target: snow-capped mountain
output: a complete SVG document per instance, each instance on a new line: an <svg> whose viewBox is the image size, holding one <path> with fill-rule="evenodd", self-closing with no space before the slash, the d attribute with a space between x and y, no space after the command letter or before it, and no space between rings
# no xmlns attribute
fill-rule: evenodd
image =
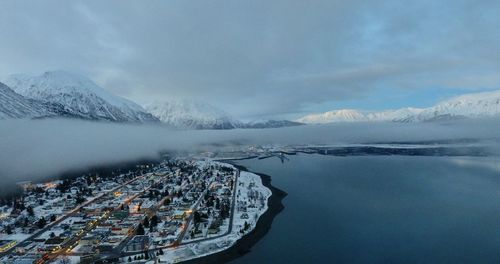
<svg viewBox="0 0 500 264"><path fill-rule="evenodd" d="M342 122L350 122L363 121L367 121L367 117L364 114L357 110L351 109L343 109L341 110L337 110L329 111L324 113L308 115L298 119L295 121L302 123L315 123L319 124L323 123Z"/></svg>
<svg viewBox="0 0 500 264"><path fill-rule="evenodd" d="M129 100L114 95L100 87L88 78L78 75L62 71L46 72L40 76L12 75L4 82L16 92L28 98L63 106L71 115L86 119L97 120L106 120L120 122L154 122L159 121L154 117L148 113L140 106Z"/></svg>
<svg viewBox="0 0 500 264"><path fill-rule="evenodd" d="M325 123L342 122L365 121L383 121L406 122L422 122L441 121L468 118L479 118L500 117L500 90L496 91L467 94L459 96L443 101L432 107L422 109L418 108L405 108L394 110L390 110L378 112L365 112L350 109L330 111L324 113L307 115L296 120L299 122L308 123Z"/></svg>
<svg viewBox="0 0 500 264"><path fill-rule="evenodd" d="M4 84L0 82L0 119L23 118L34 118L46 116L51 114L46 107L41 103L37 101L28 99L19 94L15 93L14 91Z"/></svg>
<svg viewBox="0 0 500 264"><path fill-rule="evenodd" d="M245 128L268 128L297 125L298 123L284 120L247 123L242 123L221 110L205 103L182 100L173 100L147 105L147 110L131 101L114 95L100 87L86 77L62 71L50 71L38 76L18 75L11 75L0 88L0 118L38 118L55 117L78 118L92 120L102 120L118 122L158 122L162 122L172 127L190 129L222 129Z"/></svg>
<svg viewBox="0 0 500 264"><path fill-rule="evenodd" d="M275 128L284 127L297 126L304 125L304 123L286 120L261 120L257 121L254 121L246 123L241 124L241 128L251 128L255 129L268 128Z"/></svg>
<svg viewBox="0 0 500 264"><path fill-rule="evenodd" d="M443 120L465 118L481 118L496 117L500 116L500 90L496 91L461 95L441 102L432 107L424 109L421 113L410 118L409 121L428 121Z"/></svg>
<svg viewBox="0 0 500 264"><path fill-rule="evenodd" d="M379 112L375 112L367 113L366 116L368 120L375 121L403 121L416 115L420 114L420 113L425 110L420 108L415 108L407 107L409 108L404 108L393 110L387 110Z"/></svg>
<svg viewBox="0 0 500 264"><path fill-rule="evenodd" d="M147 111L155 116L162 122L172 127L187 129L231 129L240 128L244 129L255 128L273 128L293 126L303 125L303 123L285 120L264 120L249 122L242 122L232 117L224 111L206 103L183 100L170 100L166 101L152 103L144 106Z"/></svg>
<svg viewBox="0 0 500 264"><path fill-rule="evenodd" d="M200 129L231 129L240 127L241 123L223 111L215 107L205 103L182 100L168 100L170 101L156 102L144 106L147 111L164 123L170 126L179 128Z"/></svg>

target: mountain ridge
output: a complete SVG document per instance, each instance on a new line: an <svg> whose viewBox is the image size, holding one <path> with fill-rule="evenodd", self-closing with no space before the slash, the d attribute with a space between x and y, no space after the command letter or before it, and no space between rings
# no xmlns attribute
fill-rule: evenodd
<svg viewBox="0 0 500 264"><path fill-rule="evenodd" d="M38 76L19 75L21 74L10 75L5 82L12 90L25 97L31 99L54 104L61 105L72 115L83 119L96 120L103 120L119 122L158 122L158 120L148 113L138 105L131 101L112 94L97 85L88 78L72 73L61 71L50 71Z"/></svg>
<svg viewBox="0 0 500 264"><path fill-rule="evenodd" d="M10 75L0 87L0 119L17 118L31 119L50 118L75 118L96 121L126 122L141 123L161 123L172 127L184 129L224 129L247 128L270 128L300 125L296 122L285 120L268 120L257 123L245 123L240 121L221 110L207 103L184 100L170 100L148 104L145 108L127 99L114 95L96 84L88 78L77 74L63 71L49 71L37 76L18 74Z"/></svg>
<svg viewBox="0 0 500 264"><path fill-rule="evenodd" d="M296 119L296 121L311 124L331 123L340 122L357 122L361 121L368 122L382 121L403 122L423 122L444 121L468 118L479 118L500 117L500 90L486 92L473 93L456 96L442 101L433 106L426 108L413 108L409 107L392 110L376 111L371 112L354 109L346 109L334 110L322 113L312 114Z"/></svg>

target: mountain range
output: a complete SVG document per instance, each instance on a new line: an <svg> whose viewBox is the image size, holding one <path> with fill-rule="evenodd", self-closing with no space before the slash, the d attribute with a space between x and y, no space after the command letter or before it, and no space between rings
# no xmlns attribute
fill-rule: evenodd
<svg viewBox="0 0 500 264"><path fill-rule="evenodd" d="M29 119L62 117L101 121L143 123L157 123L172 127L186 129L222 129L245 128L273 128L277 127L303 125L299 123L285 120L269 120L248 123L242 122L232 117L223 111L206 103L183 100L170 100L148 104L143 107L129 100L115 95L100 87L89 79L83 76L63 71L50 71L38 76L31 76L20 74L10 75L0 86L0 119Z"/></svg>
<svg viewBox="0 0 500 264"><path fill-rule="evenodd" d="M265 120L250 122L242 122L223 111L207 103L184 100L169 100L156 102L141 106L129 100L113 94L99 86L89 79L83 76L63 71L50 71L38 76L31 76L18 74L9 76L0 86L0 119L73 118L102 121L138 123L155 123L182 129L223 129L246 128L271 128L323 123L344 122L370 122L381 121L404 122L425 122L471 118L484 118L500 116L500 90L488 92L466 94L448 99L428 108L403 108L394 110L378 111L365 111L353 109L343 109L307 115L294 121L284 120Z"/></svg>
<svg viewBox="0 0 500 264"><path fill-rule="evenodd" d="M310 124L317 124L341 122L357 122L361 121L365 122L380 121L407 122L425 122L440 121L469 118L483 118L500 117L500 90L488 92L474 93L454 97L440 102L434 106L426 108L405 108L375 112L364 111L353 109L347 109L335 110L322 113L307 115L296 120L298 122Z"/></svg>
<svg viewBox="0 0 500 264"><path fill-rule="evenodd" d="M17 93L26 98L37 101L62 106L67 113L72 116L92 120L103 120L119 122L158 122L158 119L133 102L112 94L100 87L90 80L82 76L62 71L54 71L52 72L46 72L40 76L12 75L8 77L5 83Z"/></svg>

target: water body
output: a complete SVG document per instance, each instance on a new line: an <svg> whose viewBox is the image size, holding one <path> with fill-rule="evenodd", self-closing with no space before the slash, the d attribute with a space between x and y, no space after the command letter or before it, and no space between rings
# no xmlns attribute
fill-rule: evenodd
<svg viewBox="0 0 500 264"><path fill-rule="evenodd" d="M253 247L249 253L231 262L235 264L250 263L500 263L500 163L496 158L374 156L341 157L300 154L283 163L277 158L239 161L238 163L253 171L272 175L272 184L288 193L283 201L285 208L275 219L268 234Z"/></svg>

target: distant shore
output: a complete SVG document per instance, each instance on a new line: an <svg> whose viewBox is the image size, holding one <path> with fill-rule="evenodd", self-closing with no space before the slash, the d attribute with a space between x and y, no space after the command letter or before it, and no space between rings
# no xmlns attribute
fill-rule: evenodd
<svg viewBox="0 0 500 264"><path fill-rule="evenodd" d="M260 217L255 228L249 233L240 239L231 247L226 250L199 258L185 261L183 264L201 264L224 263L231 261L243 256L247 253L250 252L252 247L261 239L266 235L271 228L274 219L284 208L282 201L284 197L286 197L287 193L275 187L271 183L271 177L265 174L252 172L253 173L260 176L262 181L263 185L271 190L272 194L268 201L268 210L262 215ZM241 170L251 172L246 168L240 165L232 164L232 165Z"/></svg>

